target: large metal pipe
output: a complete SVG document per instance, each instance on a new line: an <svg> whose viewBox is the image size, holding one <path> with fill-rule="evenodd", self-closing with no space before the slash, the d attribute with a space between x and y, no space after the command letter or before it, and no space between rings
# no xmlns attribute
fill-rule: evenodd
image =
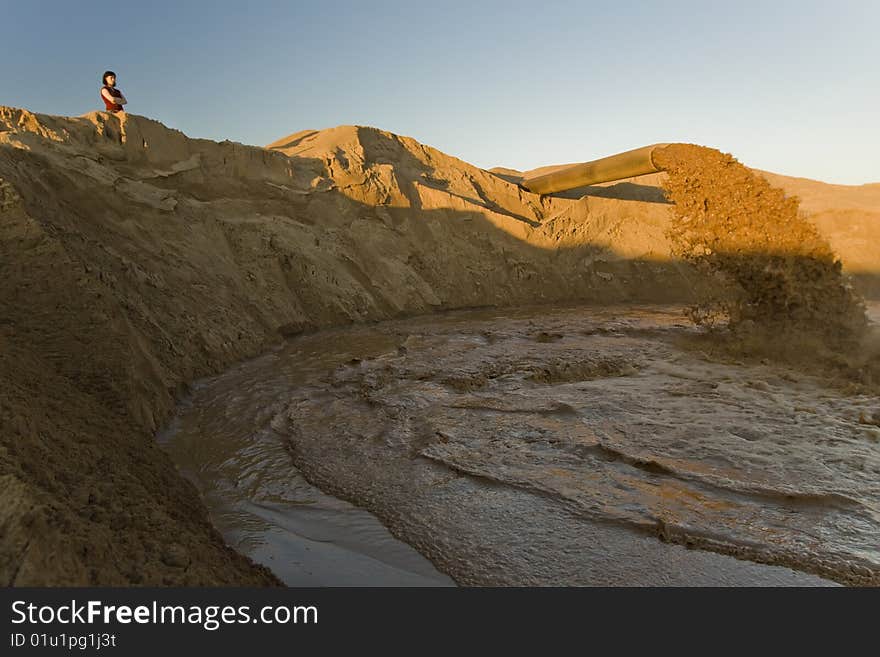
<svg viewBox="0 0 880 657"><path fill-rule="evenodd" d="M653 161L653 151L670 145L664 142L628 151L589 162L571 165L552 172L523 179L522 186L535 193L548 194L590 185L657 172L661 170Z"/></svg>

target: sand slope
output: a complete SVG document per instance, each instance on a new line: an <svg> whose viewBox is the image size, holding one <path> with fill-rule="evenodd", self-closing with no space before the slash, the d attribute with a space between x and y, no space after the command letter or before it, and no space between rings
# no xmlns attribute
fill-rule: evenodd
<svg viewBox="0 0 880 657"><path fill-rule="evenodd" d="M261 584L275 581L270 574L226 548L208 521L195 489L181 478L151 436L172 410L176 394L186 383L262 351L286 335L318 327L466 306L564 300L664 302L688 298L699 281L688 267L668 260L668 208L644 180L583 198L542 198L522 191L510 181L405 138L371 128L351 127L297 133L265 148L193 139L146 118L96 112L80 117L55 117L0 107L0 553L0 581L4 584ZM823 224L834 247L839 233L843 262L880 270L862 241L873 235L856 213ZM823 212L870 212L863 207L830 205Z"/></svg>

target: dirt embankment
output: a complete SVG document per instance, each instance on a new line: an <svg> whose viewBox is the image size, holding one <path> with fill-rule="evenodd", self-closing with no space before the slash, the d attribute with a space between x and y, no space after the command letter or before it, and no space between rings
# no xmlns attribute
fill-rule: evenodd
<svg viewBox="0 0 880 657"><path fill-rule="evenodd" d="M143 117L94 113L72 119L0 107L0 514L0 583L9 584L258 584L275 582L270 574L228 549L210 525L197 494L154 443L153 434L172 410L177 393L189 382L261 351L289 334L327 326L458 307L580 300L598 302L691 300L703 281L689 265L670 260L670 206L655 198L540 198L508 181L404 137L361 126L297 133L265 149L189 138Z"/></svg>

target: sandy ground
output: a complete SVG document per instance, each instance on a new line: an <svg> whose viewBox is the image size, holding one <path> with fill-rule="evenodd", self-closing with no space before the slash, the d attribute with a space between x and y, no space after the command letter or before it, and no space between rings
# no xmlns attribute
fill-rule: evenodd
<svg viewBox="0 0 880 657"><path fill-rule="evenodd" d="M219 371L305 330L452 308L564 301L664 303L691 299L707 282L688 265L670 258L670 208L649 184L626 182L575 198L542 198L523 191L510 181L405 138L371 128L353 127L298 133L265 148L196 140L142 117L93 113L80 117L55 117L0 107L0 482L0 582L14 584L276 584L271 573L230 549L210 523L196 489L183 478L152 438L190 381ZM877 282L876 223L860 199L874 190L847 189L840 210L827 200L835 191L822 192L825 205L815 221L865 291Z"/></svg>

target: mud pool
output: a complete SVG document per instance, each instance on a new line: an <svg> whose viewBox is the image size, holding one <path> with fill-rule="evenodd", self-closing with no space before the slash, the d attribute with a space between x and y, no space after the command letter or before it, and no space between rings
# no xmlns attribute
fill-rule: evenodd
<svg viewBox="0 0 880 657"><path fill-rule="evenodd" d="M183 473L196 484L226 542L269 567L289 585L773 585L878 584L880 572L880 427L868 421L880 408L877 397L845 394L815 377L779 365L710 361L684 341L694 330L679 308L627 306L473 310L329 330L293 338L276 350L195 386L159 439Z"/></svg>

